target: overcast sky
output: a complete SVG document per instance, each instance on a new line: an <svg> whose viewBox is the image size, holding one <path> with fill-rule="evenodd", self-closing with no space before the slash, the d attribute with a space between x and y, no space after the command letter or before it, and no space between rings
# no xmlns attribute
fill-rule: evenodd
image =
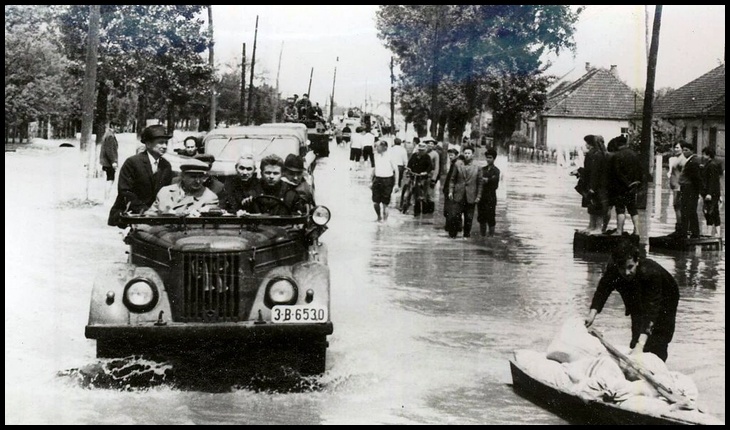
<svg viewBox="0 0 730 430"><path fill-rule="evenodd" d="M389 71L390 54L378 38L375 23L376 5L302 6L295 5L251 6L229 6L213 5L217 64L240 62L242 46L246 42L246 55L251 58L257 14L259 19L255 69L257 75L262 72L270 84L275 87L280 51L282 55L279 88L283 96L307 93L312 67L311 99L324 107L332 91L334 70L336 66L335 98L336 104L361 106L367 97L383 109L389 101L390 76ZM644 89L647 69L644 5L589 5L580 18L575 35L577 50L574 57L569 51L549 58L554 64L549 72L574 79L584 74L586 61L597 67L617 66L620 78L633 88ZM663 10L655 88L671 87L677 88L718 66L724 58L725 34L725 6L678 6L664 5ZM649 23L653 22L654 6L649 6Z"/></svg>

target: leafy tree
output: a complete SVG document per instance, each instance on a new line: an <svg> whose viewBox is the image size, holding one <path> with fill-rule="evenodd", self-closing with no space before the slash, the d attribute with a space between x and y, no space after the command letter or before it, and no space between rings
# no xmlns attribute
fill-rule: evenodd
<svg viewBox="0 0 730 430"><path fill-rule="evenodd" d="M49 119L57 126L79 114L79 100L75 90L79 84L68 71L72 64L63 54L60 46L54 42L57 38L54 17L56 6L36 5L31 6L13 5L5 5L5 123L6 141L11 127L21 131L21 136L27 136L27 129L29 122Z"/></svg>
<svg viewBox="0 0 730 430"><path fill-rule="evenodd" d="M403 74L401 78L401 107L406 117L418 117L424 105L428 106L428 116L432 121L432 134L442 137L444 127L436 128L439 124L447 125L450 133L462 134L466 123L485 105L493 111L496 134L502 138L511 134L516 114L529 112L537 107L544 96L531 97L521 92L543 89L545 79L541 76L547 66L541 60L545 54L574 48L573 38L574 26L581 9L574 11L566 5L383 5L377 11L377 28L385 46L393 52ZM426 100L415 104L413 98L417 94ZM523 104L511 105L505 110L507 100Z"/></svg>
<svg viewBox="0 0 730 430"><path fill-rule="evenodd" d="M99 95L97 101L97 130L107 122L107 105L110 92L125 93L135 91L137 96L137 130L141 132L148 115L153 115L159 118L167 117L170 129L174 125L176 108L193 102L206 93L213 71L200 54L208 48L209 36L202 17L203 5L103 5L102 10L102 28L99 52ZM72 5L61 16L64 45L70 58L78 59L83 57L88 20L88 6Z"/></svg>

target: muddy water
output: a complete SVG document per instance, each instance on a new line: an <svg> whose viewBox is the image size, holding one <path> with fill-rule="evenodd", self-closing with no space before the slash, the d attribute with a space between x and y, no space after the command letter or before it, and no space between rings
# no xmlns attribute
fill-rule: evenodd
<svg viewBox="0 0 730 430"><path fill-rule="evenodd" d="M386 224L375 222L366 172L350 171L345 148L333 147L330 158L319 163L317 181L318 202L329 206L334 216L322 240L328 245L332 285L332 318L335 329L329 344L327 373L295 390L277 389L276 381L262 390L249 385L233 386L225 392L185 389L166 381L167 365L136 359L124 364L125 376L143 368L149 380L122 376L120 384L102 385L119 366L94 359L94 343L84 338L91 284L99 265L125 259L119 231L104 225L109 202L91 207L75 200L84 181L77 173L78 156L72 152L22 152L6 154L6 423L133 424L341 424L559 424L564 421L513 394L508 362L514 349L544 349L566 318L584 315L606 258L602 255L575 255L572 249L573 230L588 223L568 171L552 164L496 160L504 175L498 194L497 234L494 238L447 239L440 213L418 218L392 211ZM700 390L700 403L724 421L725 407L725 253L721 252L660 253L649 250L649 254L678 278L681 296L677 332L670 348L670 368L691 375ZM615 345L627 342L630 328L619 297L612 297L595 323ZM670 231L673 221L671 205L659 204L657 214L643 212L642 239ZM667 189L654 194L668 199ZM96 385L87 378L96 374Z"/></svg>

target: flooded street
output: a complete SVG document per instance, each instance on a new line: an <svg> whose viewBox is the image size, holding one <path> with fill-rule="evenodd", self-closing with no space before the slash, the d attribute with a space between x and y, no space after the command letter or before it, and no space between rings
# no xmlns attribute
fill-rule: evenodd
<svg viewBox="0 0 730 430"><path fill-rule="evenodd" d="M6 152L5 411L5 424L561 424L565 421L513 393L508 361L515 349L545 350L565 319L585 316L607 256L600 254L575 255L572 243L574 230L584 228L589 220L568 170L549 163L514 161L500 155L496 162L503 174L498 194L496 237L479 238L477 220L471 239L449 239L443 229L442 200L438 200L436 214L418 217L392 209L387 223L377 223L365 172L349 170L348 149L332 145L330 157L318 163L316 185L318 202L331 208L332 220L321 241L327 244L332 286L331 315L335 331L329 338L327 372L316 380L316 389L288 392L234 388L222 394L180 389L164 382L150 387L94 388L80 382L75 370L97 365L94 342L84 337L91 288L98 266L126 259L119 229L105 226L109 203L90 207L75 199L84 196L78 150ZM661 252L649 250L649 255L675 276L681 289L676 332L669 349L669 368L690 375L699 388L699 405L725 421L725 251ZM618 294L613 294L594 324L613 345L625 345L630 337L630 323ZM670 232L674 223L666 189L657 214L642 213L642 240ZM484 164L482 148L478 162Z"/></svg>

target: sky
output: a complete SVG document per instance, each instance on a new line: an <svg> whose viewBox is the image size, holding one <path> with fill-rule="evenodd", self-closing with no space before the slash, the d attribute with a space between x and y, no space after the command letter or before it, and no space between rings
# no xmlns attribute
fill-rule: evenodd
<svg viewBox="0 0 730 430"><path fill-rule="evenodd" d="M246 56L251 59L257 15L259 20L256 47L255 72L262 75L274 87L279 75L279 90L284 97L307 92L312 75L310 98L324 107L334 87L336 105L363 106L367 99L369 111L387 111L390 98L390 53L377 36L375 21L376 5L338 5L332 6L310 5L231 6L213 5L213 14L216 64L223 65L241 61L242 44L246 42ZM604 68L616 65L620 78L632 88L644 89L647 75L645 9L644 5L589 5L579 18L575 31L576 53L568 51L546 57L553 64L547 72L570 79L576 79L585 73L585 63ZM655 88L678 88L718 66L724 60L725 38L725 6L663 5ZM654 6L649 6L649 26L653 23ZM246 73L246 84L249 79L250 68Z"/></svg>

